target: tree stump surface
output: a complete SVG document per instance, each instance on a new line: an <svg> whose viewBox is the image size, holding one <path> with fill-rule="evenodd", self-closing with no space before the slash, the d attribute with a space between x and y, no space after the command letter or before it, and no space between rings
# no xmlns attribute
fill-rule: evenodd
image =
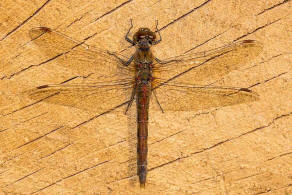
<svg viewBox="0 0 292 195"><path fill-rule="evenodd" d="M190 194L292 194L292 71L292 2L288 0L256 1L214 0L157 1L127 0L104 1L60 0L21 0L16 1L1 1L0 32L0 192L4 194ZM199 52L221 46L236 40L252 39L261 42L264 47L262 53L255 59L222 78L219 83L225 86L247 87L260 95L259 101L206 110L199 112L166 112L150 111L149 131L148 172L146 188L140 189L136 169L136 136L135 105L126 115L114 112L102 115L88 122L96 113L41 101L37 102L22 96L22 92L41 85L83 81L94 77L91 71L76 72L58 65L58 59L48 59L30 39L28 32L32 28L42 26L51 28L81 42L112 51L123 51L123 55L130 57L133 50L125 40L124 36L130 26L129 19L132 18L134 27L131 34L140 27L148 27L154 30L157 18L163 41L152 49L155 55L162 60L168 57L179 55L191 49Z"/></svg>

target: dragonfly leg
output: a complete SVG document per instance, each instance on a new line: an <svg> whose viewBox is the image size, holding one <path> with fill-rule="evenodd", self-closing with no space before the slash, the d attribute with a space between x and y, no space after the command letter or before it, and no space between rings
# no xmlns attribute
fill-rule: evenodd
<svg viewBox="0 0 292 195"><path fill-rule="evenodd" d="M125 62L124 65L127 66L133 61L134 57L134 55L133 55L128 59L129 60Z"/></svg>
<svg viewBox="0 0 292 195"><path fill-rule="evenodd" d="M156 31L159 35L160 39L156 41L153 42L152 45L155 45L161 42L162 40L162 38L159 30L158 29L158 20L156 20Z"/></svg>
<svg viewBox="0 0 292 195"><path fill-rule="evenodd" d="M172 62L177 62L175 61L179 62L179 60L172 60L166 61L162 61L159 59L155 57L155 60L160 64L166 64Z"/></svg>
<svg viewBox="0 0 292 195"><path fill-rule="evenodd" d="M164 112L164 111L157 97L156 92L154 89L153 93L156 101L162 112L163 114Z"/></svg>
<svg viewBox="0 0 292 195"><path fill-rule="evenodd" d="M130 19L130 23L131 25L128 31L125 36L125 40L132 44L133 45L135 45L134 41L129 38L128 36L132 28L133 28L132 19Z"/></svg>
<svg viewBox="0 0 292 195"><path fill-rule="evenodd" d="M133 60L134 56L132 56L126 61L121 58L114 53L108 51L108 54L113 56L119 60L123 65L128 66Z"/></svg>
<svg viewBox="0 0 292 195"><path fill-rule="evenodd" d="M127 112L131 106L134 100L136 93L136 87L134 87L134 89L132 91L131 97L127 106L126 111L125 109L125 114L127 114Z"/></svg>

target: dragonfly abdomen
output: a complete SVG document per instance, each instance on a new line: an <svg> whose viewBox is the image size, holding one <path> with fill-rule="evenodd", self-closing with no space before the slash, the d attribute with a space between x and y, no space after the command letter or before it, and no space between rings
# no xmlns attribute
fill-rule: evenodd
<svg viewBox="0 0 292 195"><path fill-rule="evenodd" d="M139 176L140 185L143 187L145 186L147 171L147 156L148 148L147 144L148 130L148 113L151 88L150 84L141 83L141 84L137 86L136 102L137 106L137 135L138 139L137 148L137 173Z"/></svg>

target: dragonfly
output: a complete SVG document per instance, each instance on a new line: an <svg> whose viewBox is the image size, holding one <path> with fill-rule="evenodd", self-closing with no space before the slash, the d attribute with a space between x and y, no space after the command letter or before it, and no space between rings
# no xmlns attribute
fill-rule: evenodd
<svg viewBox="0 0 292 195"><path fill-rule="evenodd" d="M217 48L202 52L191 51L180 55L161 60L152 53L151 46L156 45L163 40L158 29L158 21L156 21L156 28L154 32L147 28L139 28L132 38L128 37L133 27L131 19L131 25L125 36L125 40L135 47L135 52L129 59L119 53L111 52L104 49L88 45L83 42L78 42L59 32L46 27L39 27L31 29L29 33L31 39L45 55L58 61L58 65L80 72L94 72L95 82L71 84L66 83L42 85L29 90L25 93L33 100L42 100L48 103L78 108L98 113L107 113L123 106L126 114L134 101L136 102L137 120L137 173L141 187L145 187L147 172L147 160L148 148L147 144L148 130L149 108L157 109L162 112L169 111L197 111L216 107L220 107L255 101L259 99L258 94L247 88L216 86L210 80L220 79L229 72L239 69L242 65L259 55L263 47L258 41L252 40L237 41Z"/></svg>

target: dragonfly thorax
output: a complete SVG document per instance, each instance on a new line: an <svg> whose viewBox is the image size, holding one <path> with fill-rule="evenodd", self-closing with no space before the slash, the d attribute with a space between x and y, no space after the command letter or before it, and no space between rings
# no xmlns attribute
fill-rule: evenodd
<svg viewBox="0 0 292 195"><path fill-rule="evenodd" d="M143 68L138 71L137 77L137 81L140 83L147 84L151 82L152 80L152 72L150 67L149 66L144 68Z"/></svg>

